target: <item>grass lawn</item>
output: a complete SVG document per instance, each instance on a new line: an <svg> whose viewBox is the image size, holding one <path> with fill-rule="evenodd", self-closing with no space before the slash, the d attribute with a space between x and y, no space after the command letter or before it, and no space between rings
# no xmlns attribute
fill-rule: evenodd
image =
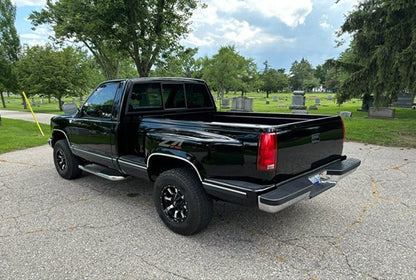
<svg viewBox="0 0 416 280"><path fill-rule="evenodd" d="M35 113L43 113L58 114L62 114L59 108L58 100L51 99L51 103L47 98L43 98L43 104L41 104L41 97L35 96L33 99L35 102L35 106L31 105ZM2 104L0 99L0 108L3 109L8 110L25 111L30 112L29 108L25 110L22 104L22 100L20 95L13 95L7 96L7 94L4 94L5 104L6 102L6 108L3 108ZM63 101L68 103L72 103L73 98L64 98ZM79 105L79 98L76 98L77 105ZM29 101L32 103L32 97L28 97Z"/></svg>
<svg viewBox="0 0 416 280"><path fill-rule="evenodd" d="M50 136L50 129L49 125L44 124L40 124L45 136L42 136L36 124L37 123L26 121L18 120L2 118L2 124L0 127L0 154L3 153L15 150L23 149L42 145L47 144L47 140Z"/></svg>

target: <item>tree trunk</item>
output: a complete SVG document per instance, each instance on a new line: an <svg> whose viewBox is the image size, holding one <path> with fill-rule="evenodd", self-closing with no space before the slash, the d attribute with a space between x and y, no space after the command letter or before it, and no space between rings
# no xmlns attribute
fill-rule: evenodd
<svg viewBox="0 0 416 280"><path fill-rule="evenodd" d="M0 93L2 102L3 108L6 108L5 100L4 99L3 93L1 90Z"/></svg>
<svg viewBox="0 0 416 280"><path fill-rule="evenodd" d="M63 111L62 106L62 100L61 102L62 98L60 97L58 98L59 110L62 111Z"/></svg>
<svg viewBox="0 0 416 280"><path fill-rule="evenodd" d="M21 95L23 108L26 110L27 108L27 104L25 99L22 93Z"/></svg>

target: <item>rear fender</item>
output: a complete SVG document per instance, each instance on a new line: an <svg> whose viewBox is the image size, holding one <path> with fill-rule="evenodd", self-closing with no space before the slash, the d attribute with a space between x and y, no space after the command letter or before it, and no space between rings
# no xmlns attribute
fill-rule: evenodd
<svg viewBox="0 0 416 280"><path fill-rule="evenodd" d="M195 157L182 151L166 149L156 151L149 155L147 159L147 168L149 176L152 180L156 179L158 175L165 171L173 168L184 167L189 168L194 171L200 181L202 182L204 172L201 164L197 161Z"/></svg>

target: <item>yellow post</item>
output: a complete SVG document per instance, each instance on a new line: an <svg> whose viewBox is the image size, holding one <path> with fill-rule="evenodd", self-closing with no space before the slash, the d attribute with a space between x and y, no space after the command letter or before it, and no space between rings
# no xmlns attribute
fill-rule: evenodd
<svg viewBox="0 0 416 280"><path fill-rule="evenodd" d="M43 137L44 135L44 134L38 121L35 114L34 113L29 101L25 93L26 92L22 92L23 95L27 104L28 105L34 119L42 135Z"/></svg>

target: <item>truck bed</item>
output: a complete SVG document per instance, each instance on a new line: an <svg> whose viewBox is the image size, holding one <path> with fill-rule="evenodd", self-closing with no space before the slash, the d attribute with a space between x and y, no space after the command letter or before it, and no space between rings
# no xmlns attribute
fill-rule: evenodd
<svg viewBox="0 0 416 280"><path fill-rule="evenodd" d="M232 180L242 180L255 183L277 183L307 171L340 159L343 146L343 127L342 120L337 116L309 115L219 112L191 113L167 112L144 117L141 121L141 127L148 127L152 132L142 131L147 136L142 138L163 137L181 139L204 145L201 151L208 151L208 154L204 153L199 154L198 161L202 162L209 178ZM276 133L278 138L278 166L274 173L256 170L256 160L259 136L262 132Z"/></svg>

